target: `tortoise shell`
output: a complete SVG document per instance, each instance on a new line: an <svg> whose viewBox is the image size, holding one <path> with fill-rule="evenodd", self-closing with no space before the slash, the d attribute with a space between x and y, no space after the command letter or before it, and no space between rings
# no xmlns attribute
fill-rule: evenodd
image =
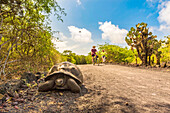
<svg viewBox="0 0 170 113"><path fill-rule="evenodd" d="M54 78L54 76L62 75L62 74L72 78L76 81L79 85L83 83L83 76L80 70L76 65L69 62L63 62L61 63L60 63L56 65L53 66L48 73L45 79L45 81L46 81L50 80Z"/></svg>

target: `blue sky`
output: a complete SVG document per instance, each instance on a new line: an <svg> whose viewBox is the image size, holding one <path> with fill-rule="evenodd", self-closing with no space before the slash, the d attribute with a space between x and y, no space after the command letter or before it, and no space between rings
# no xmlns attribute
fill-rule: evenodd
<svg viewBox="0 0 170 113"><path fill-rule="evenodd" d="M56 31L60 31L60 33L54 35L55 37L59 37L62 42L53 41L57 46L59 51L61 52L64 50L71 50L76 53L79 54L87 55L93 45L108 43L118 45L123 47L127 46L124 39L128 31L138 23L144 22L148 24L148 26L153 33L153 34L158 36L158 39L163 39L164 36L170 35L170 0L57 0L60 6L64 8L67 15L62 17L64 21L63 23L56 20L52 14L50 18L52 20L51 27L52 25L52 30Z"/></svg>

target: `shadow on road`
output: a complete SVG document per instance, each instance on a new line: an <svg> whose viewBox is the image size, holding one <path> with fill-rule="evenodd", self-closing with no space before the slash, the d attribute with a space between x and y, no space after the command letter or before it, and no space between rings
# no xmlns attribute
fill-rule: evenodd
<svg viewBox="0 0 170 113"><path fill-rule="evenodd" d="M170 104L166 103L154 103L150 104L146 104L145 103L144 108L148 109L152 109L153 112L157 112L168 113L170 112Z"/></svg>

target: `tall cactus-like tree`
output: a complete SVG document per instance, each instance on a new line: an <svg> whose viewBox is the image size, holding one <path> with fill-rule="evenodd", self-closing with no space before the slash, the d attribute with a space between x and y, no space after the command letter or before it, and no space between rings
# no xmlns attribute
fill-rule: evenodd
<svg viewBox="0 0 170 113"><path fill-rule="evenodd" d="M170 61L170 34L169 36L165 36L165 38L164 43L165 43L160 49L160 51L162 51L161 57L161 61L165 62Z"/></svg>
<svg viewBox="0 0 170 113"><path fill-rule="evenodd" d="M160 65L160 57L162 56L160 56L162 52L157 50L162 46L160 45L164 42L161 40L158 41L157 39L150 39L147 43L147 44L149 47L148 51L149 49L148 53L149 59L149 66L151 61L150 60L151 55L154 54L156 55L157 61L157 65Z"/></svg>
<svg viewBox="0 0 170 113"><path fill-rule="evenodd" d="M145 65L149 64L148 63L148 60L147 59L153 48L154 43L153 42L157 36L152 35L152 32L149 32L149 28L147 28L147 24L142 22L143 23L139 23L136 25L136 29L132 27L131 28L127 35L127 37L125 37L125 40L129 46L131 46L132 51L135 47L136 48L138 55L138 57L142 60L142 64Z"/></svg>

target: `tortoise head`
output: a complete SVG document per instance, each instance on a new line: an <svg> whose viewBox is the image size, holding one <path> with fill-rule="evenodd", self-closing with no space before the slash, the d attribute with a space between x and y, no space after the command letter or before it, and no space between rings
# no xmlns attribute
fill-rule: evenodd
<svg viewBox="0 0 170 113"><path fill-rule="evenodd" d="M61 87L65 85L68 77L64 74L63 73L59 73L53 76L55 76L55 80L54 78L55 82L55 83L57 87Z"/></svg>
<svg viewBox="0 0 170 113"><path fill-rule="evenodd" d="M55 84L59 87L63 86L64 84L64 79L63 78L59 78L55 80Z"/></svg>

